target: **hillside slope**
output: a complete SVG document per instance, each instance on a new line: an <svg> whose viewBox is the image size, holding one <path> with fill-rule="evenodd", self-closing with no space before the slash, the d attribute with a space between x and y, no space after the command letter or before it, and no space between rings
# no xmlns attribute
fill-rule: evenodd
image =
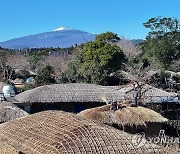
<svg viewBox="0 0 180 154"><path fill-rule="evenodd" d="M79 30L72 29L60 27L60 28L57 29L51 32L47 32L34 35L27 36L23 37L17 38L3 42L0 42L0 46L4 48L12 48L17 49L28 48L32 48L51 47L59 47L64 48L72 46L90 41L94 41L96 36L96 34L93 34Z"/></svg>

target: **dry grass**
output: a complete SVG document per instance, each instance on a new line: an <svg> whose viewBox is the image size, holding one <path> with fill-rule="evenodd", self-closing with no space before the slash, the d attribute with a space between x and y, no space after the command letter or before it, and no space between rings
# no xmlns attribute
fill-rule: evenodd
<svg viewBox="0 0 180 154"><path fill-rule="evenodd" d="M19 94L14 98L21 103L44 103L63 102L106 102L106 100L111 100L113 99L121 101L124 99L125 94L120 93L116 90L103 86L92 84L83 84L74 83L70 84L58 84L41 86L24 92Z"/></svg>
<svg viewBox="0 0 180 154"><path fill-rule="evenodd" d="M162 123L167 121L169 120L163 117L163 116L156 112L147 108L142 107L138 106L140 107L131 107L123 108L122 110L118 110L114 113L116 118L116 123L122 125L133 125L137 126L139 125L146 126L146 123Z"/></svg>
<svg viewBox="0 0 180 154"><path fill-rule="evenodd" d="M0 153L16 153L20 152L30 154L37 154L41 153L45 154L59 154L63 153L70 154L89 154L100 153L107 154L111 153L118 154L123 154L130 153L137 154L141 153L145 154L154 153L171 153L162 147L147 142L140 148L136 147L132 142L132 135L129 134L111 127L103 126L88 120L72 114L58 111L47 111L31 115L0 125Z"/></svg>
<svg viewBox="0 0 180 154"><path fill-rule="evenodd" d="M163 116L156 112L147 108L141 107L130 107L129 104L125 106L126 102L124 102L123 103L119 103L118 105L120 108L120 109L114 112L115 111L110 111L110 106L112 105L107 105L100 107L88 109L81 112L78 115L85 118L98 121L101 122L111 124L115 123L123 126L127 125L134 126L132 125L139 126L146 126L146 123L162 123L167 121L169 119L164 118ZM128 104L130 102L128 101L127 101Z"/></svg>

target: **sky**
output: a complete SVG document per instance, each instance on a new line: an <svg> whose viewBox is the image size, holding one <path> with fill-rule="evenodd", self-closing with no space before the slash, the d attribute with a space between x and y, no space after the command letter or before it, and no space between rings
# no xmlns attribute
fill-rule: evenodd
<svg viewBox="0 0 180 154"><path fill-rule="evenodd" d="M147 21L151 18L160 16L165 17L174 17L180 20L180 0L0 0L0 42L18 37L30 35L44 32L48 32L62 26L81 30L92 33L97 33L99 34L103 32L111 31L118 34L119 36L123 36L128 39L144 39L148 33L148 29L144 28L143 23Z"/></svg>

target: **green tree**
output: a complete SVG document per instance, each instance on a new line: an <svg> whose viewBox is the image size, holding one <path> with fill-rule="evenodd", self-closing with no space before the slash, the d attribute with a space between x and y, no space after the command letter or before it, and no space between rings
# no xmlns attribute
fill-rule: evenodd
<svg viewBox="0 0 180 154"><path fill-rule="evenodd" d="M48 52L48 49L39 50L37 49L30 54L31 57L29 61L30 65L32 69L36 69L40 62L44 60L45 56L47 56Z"/></svg>
<svg viewBox="0 0 180 154"><path fill-rule="evenodd" d="M48 84L55 83L55 79L53 78L51 74L53 73L53 70L51 66L48 65L46 66L41 70L40 70L35 78L36 83L40 85Z"/></svg>
<svg viewBox="0 0 180 154"><path fill-rule="evenodd" d="M103 33L101 34L96 36L96 41L101 41L114 43L120 41L120 39L117 34L116 34L112 32L105 32L107 33Z"/></svg>
<svg viewBox="0 0 180 154"><path fill-rule="evenodd" d="M161 37L162 37L168 34L168 33L177 32L179 31L179 23L178 19L174 18L169 18L163 17L165 18L159 17L155 18L153 18L149 19L146 23L143 24L145 27L150 29L150 31L148 35L148 37L154 38Z"/></svg>
<svg viewBox="0 0 180 154"><path fill-rule="evenodd" d="M65 74L69 82L84 82L88 83L105 84L109 75L113 72L121 68L122 64L125 60L125 56L121 49L114 42L114 40L120 40L117 36L116 34L108 32L97 36L95 41L86 43L72 61L71 61Z"/></svg>
<svg viewBox="0 0 180 154"><path fill-rule="evenodd" d="M179 21L175 18L163 18L159 17L157 18L152 18L150 19L145 23L144 24L145 27L150 29L150 31L148 35L144 44L145 48L144 48L146 52L149 57L152 57L160 63L161 67L165 68L169 67L170 63L175 59L178 59L180 55L180 45L179 47L180 38Z"/></svg>

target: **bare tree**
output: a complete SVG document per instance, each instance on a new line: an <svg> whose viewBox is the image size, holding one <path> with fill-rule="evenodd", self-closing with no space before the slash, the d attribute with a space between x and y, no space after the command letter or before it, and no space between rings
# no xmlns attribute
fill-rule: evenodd
<svg viewBox="0 0 180 154"><path fill-rule="evenodd" d="M134 45L131 41L126 39L126 38L122 36L121 39L117 44L120 48L121 46L121 48L125 54L128 58L133 57L141 53L142 51L140 47Z"/></svg>

